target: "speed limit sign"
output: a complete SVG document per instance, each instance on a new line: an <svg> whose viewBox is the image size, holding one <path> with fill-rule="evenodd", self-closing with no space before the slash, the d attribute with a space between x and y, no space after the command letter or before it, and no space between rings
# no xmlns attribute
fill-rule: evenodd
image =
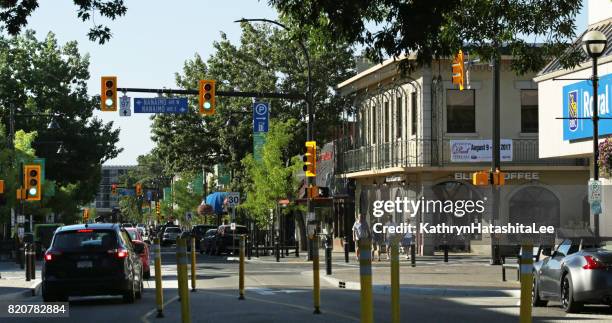
<svg viewBox="0 0 612 323"><path fill-rule="evenodd" d="M240 193L238 192L229 192L227 196L227 201L228 205L234 207L240 204Z"/></svg>

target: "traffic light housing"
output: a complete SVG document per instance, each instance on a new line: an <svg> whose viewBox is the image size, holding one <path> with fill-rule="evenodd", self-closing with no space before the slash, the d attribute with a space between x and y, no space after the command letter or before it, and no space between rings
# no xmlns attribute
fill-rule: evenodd
<svg viewBox="0 0 612 323"><path fill-rule="evenodd" d="M117 101L118 96L117 93L117 76L102 76L101 79L101 111L110 112L117 111Z"/></svg>
<svg viewBox="0 0 612 323"><path fill-rule="evenodd" d="M32 201L40 201L42 197L41 184L41 166L36 164L29 164L23 166L23 176L24 174L23 186L25 189L25 200Z"/></svg>
<svg viewBox="0 0 612 323"><path fill-rule="evenodd" d="M142 185L141 183L137 183L135 187L135 190L136 196L141 196L142 194Z"/></svg>
<svg viewBox="0 0 612 323"><path fill-rule="evenodd" d="M307 141L305 144L305 150L304 154L303 159L304 164L303 169L307 177L316 177L316 141Z"/></svg>
<svg viewBox="0 0 612 323"><path fill-rule="evenodd" d="M496 169L496 171L492 173L493 179L493 184L496 185L502 186L505 185L505 173L500 171L499 169Z"/></svg>
<svg viewBox="0 0 612 323"><path fill-rule="evenodd" d="M156 210L156 214L158 218L161 216L161 203L160 201L156 201L155 206Z"/></svg>
<svg viewBox="0 0 612 323"><path fill-rule="evenodd" d="M213 115L215 112L215 94L216 80L200 80L198 89L199 91L199 113L203 115Z"/></svg>
<svg viewBox="0 0 612 323"><path fill-rule="evenodd" d="M487 171L479 171L472 174L472 181L473 185L478 186L484 186L489 185L490 181L489 180L489 172Z"/></svg>
<svg viewBox="0 0 612 323"><path fill-rule="evenodd" d="M455 84L459 85L459 89L462 90L464 89L464 72L465 74L464 67L464 57L463 53L460 49L458 53L458 54L454 56L452 63L452 83Z"/></svg>
<svg viewBox="0 0 612 323"><path fill-rule="evenodd" d="M86 208L84 209L83 210L83 223L87 223L89 219L89 210L90 209Z"/></svg>
<svg viewBox="0 0 612 323"><path fill-rule="evenodd" d="M117 193L117 184L112 184L111 187L111 193L112 195L116 195Z"/></svg>

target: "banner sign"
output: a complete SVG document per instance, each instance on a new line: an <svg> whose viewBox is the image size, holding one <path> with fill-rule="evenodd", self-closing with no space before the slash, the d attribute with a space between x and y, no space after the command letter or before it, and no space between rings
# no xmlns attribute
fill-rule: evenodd
<svg viewBox="0 0 612 323"><path fill-rule="evenodd" d="M563 119L563 140L570 140L588 138L592 138L593 134L593 120L577 118L591 118L593 107L593 87L592 82L587 80L564 86L562 91L563 99L563 117L568 119ZM612 74L608 74L600 77L598 87L598 113L599 117L612 117L610 110L612 103L612 99L610 95L610 89L612 86ZM599 129L598 131L600 136L612 134L612 122L609 120L601 120L599 123Z"/></svg>
<svg viewBox="0 0 612 323"><path fill-rule="evenodd" d="M488 162L492 161L492 155L493 149L492 140L450 140L451 162ZM501 139L500 144L500 161L512 161L512 139Z"/></svg>

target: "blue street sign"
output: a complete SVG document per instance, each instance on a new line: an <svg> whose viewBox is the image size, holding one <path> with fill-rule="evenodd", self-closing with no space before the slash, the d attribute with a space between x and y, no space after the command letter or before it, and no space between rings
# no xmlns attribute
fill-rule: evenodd
<svg viewBox="0 0 612 323"><path fill-rule="evenodd" d="M135 196L135 191L134 189L130 189L120 188L122 189L118 189L118 195L123 196Z"/></svg>
<svg viewBox="0 0 612 323"><path fill-rule="evenodd" d="M177 114L186 113L189 111L188 106L188 102L187 98L134 98L134 113L160 113Z"/></svg>
<svg viewBox="0 0 612 323"><path fill-rule="evenodd" d="M264 132L268 132L269 120L269 102L253 102L253 132L256 133Z"/></svg>

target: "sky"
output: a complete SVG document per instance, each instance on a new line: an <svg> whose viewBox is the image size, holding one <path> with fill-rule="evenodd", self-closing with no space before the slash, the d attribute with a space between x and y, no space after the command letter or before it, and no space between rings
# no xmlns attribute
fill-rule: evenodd
<svg viewBox="0 0 612 323"><path fill-rule="evenodd" d="M100 77L104 75L117 75L119 87L161 88L176 88L174 74L182 70L183 63L198 53L206 60L213 52L213 42L220 39L220 33L225 32L232 43L240 39L240 27L234 21L241 18L277 18L277 12L267 5L267 0L226 0L222 1L202 0L179 0L173 1L151 0L129 0L125 2L128 9L126 15L114 21L95 16L95 24L105 24L111 28L113 35L110 41L103 45L89 41L86 34L93 23L80 21L76 14L76 7L72 1L40 0L40 6L29 19L28 29L36 30L38 39L43 39L49 31L54 32L60 44L74 40L78 42L80 52L90 54L90 79L88 85L89 95L98 95L100 90ZM150 122L148 114L134 114L130 117L119 117L118 113L96 111L95 115L106 121L113 121L115 127L121 128L119 147L125 149L118 157L105 163L107 165L136 165L136 158L149 152L154 146L150 138ZM578 34L587 26L586 5L577 19ZM148 97L152 95L134 93L128 93L130 97Z"/></svg>

